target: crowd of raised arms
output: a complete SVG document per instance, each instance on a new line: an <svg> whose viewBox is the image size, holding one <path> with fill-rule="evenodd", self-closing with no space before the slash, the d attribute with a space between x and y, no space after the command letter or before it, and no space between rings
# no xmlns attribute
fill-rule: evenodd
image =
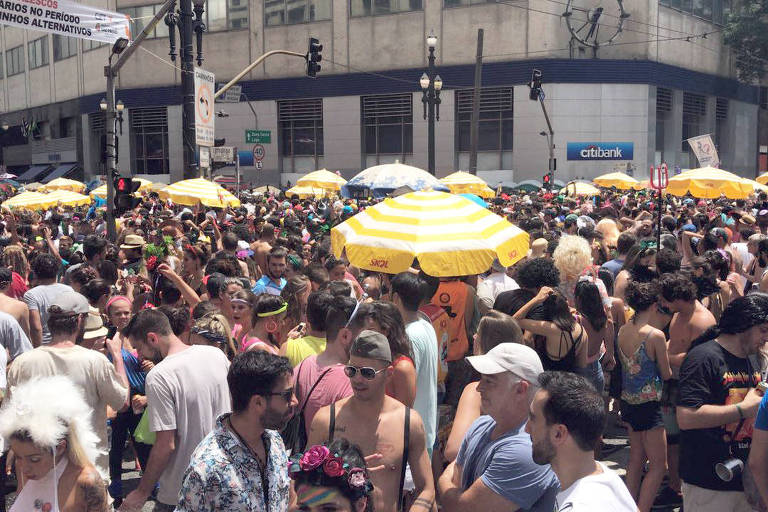
<svg viewBox="0 0 768 512"><path fill-rule="evenodd" d="M117 219L117 240L109 242L104 210L93 207L4 210L0 216L0 436L4 453L0 478L11 511L60 512L117 510L377 512L428 511L642 512L682 506L686 512L765 512L768 501L768 397L763 397L768 336L768 198L764 192L744 200L666 197L660 216L655 196L607 189L594 199L565 197L542 191L492 198L487 207L528 233L530 250L510 268L496 260L482 275L433 277L414 260L409 270L395 275L358 269L331 247L331 229L378 202L372 199L304 199L243 193L240 208L184 207L148 194L140 205ZM629 451L623 478L603 462L616 445L610 437L628 437ZM136 467L141 479L125 480L123 470Z"/></svg>

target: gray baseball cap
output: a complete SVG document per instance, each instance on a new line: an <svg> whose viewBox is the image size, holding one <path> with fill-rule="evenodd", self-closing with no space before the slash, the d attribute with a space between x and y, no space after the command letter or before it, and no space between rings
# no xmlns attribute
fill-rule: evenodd
<svg viewBox="0 0 768 512"><path fill-rule="evenodd" d="M48 308L48 313L52 316L69 316L89 313L90 307L86 298L79 293L72 291L64 291L56 296Z"/></svg>
<svg viewBox="0 0 768 512"><path fill-rule="evenodd" d="M349 355L366 358L382 360L391 363L392 359L391 352L388 340L385 336L377 332L370 330L363 330L353 342Z"/></svg>

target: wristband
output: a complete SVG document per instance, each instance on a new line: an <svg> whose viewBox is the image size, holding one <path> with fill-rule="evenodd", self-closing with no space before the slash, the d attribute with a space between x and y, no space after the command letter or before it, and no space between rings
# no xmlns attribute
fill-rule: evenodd
<svg viewBox="0 0 768 512"><path fill-rule="evenodd" d="M740 419L742 419L743 420L745 418L742 410L739 404L735 404L736 408L739 414Z"/></svg>

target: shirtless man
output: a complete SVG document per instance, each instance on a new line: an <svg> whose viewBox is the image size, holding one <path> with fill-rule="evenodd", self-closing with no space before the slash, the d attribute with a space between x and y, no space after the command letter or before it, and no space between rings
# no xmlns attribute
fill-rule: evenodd
<svg viewBox="0 0 768 512"><path fill-rule="evenodd" d="M434 482L426 447L424 426L418 413L385 394L386 385L393 371L388 340L383 335L366 329L353 341L348 364L345 371L350 380L354 395L319 410L312 422L307 446L319 444L337 437L342 437L359 446L365 455L375 455L380 468L372 473L374 508L377 512L395 512L399 510L405 473L403 466L405 437L409 443L405 449L415 488L411 511L431 512L435 499ZM410 415L408 434L404 429L407 411Z"/></svg>
<svg viewBox="0 0 768 512"><path fill-rule="evenodd" d="M254 258L261 272L264 273L267 271L267 256L269 253L275 240L275 226L269 223L264 223L261 230L259 239L251 244L251 248L254 252Z"/></svg>
<svg viewBox="0 0 768 512"><path fill-rule="evenodd" d="M12 274L11 270L5 267L0 267L0 311L4 311L14 317L19 324L26 335L30 338L29 309L26 303L22 301L13 298L8 295L12 281Z"/></svg>
<svg viewBox="0 0 768 512"><path fill-rule="evenodd" d="M681 483L678 472L679 464L679 455L678 446L679 428L676 418L676 406L679 370L694 340L717 323L711 312L696 299L697 288L686 275L679 273L662 275L660 279L661 295L659 302L660 308L674 314L669 326L669 338L668 349L670 365L672 369L672 379L666 381L663 400L663 413L667 432L668 450L669 488L679 495L681 491ZM661 498L666 498L671 502L682 501L664 488L661 494Z"/></svg>

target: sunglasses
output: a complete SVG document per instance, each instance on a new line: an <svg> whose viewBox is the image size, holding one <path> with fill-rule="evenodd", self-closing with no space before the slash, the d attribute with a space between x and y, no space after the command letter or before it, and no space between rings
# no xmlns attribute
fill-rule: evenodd
<svg viewBox="0 0 768 512"><path fill-rule="evenodd" d="M292 398L293 394L293 388L291 388L283 391L277 392L272 392L267 394L267 396L279 396L286 402L290 402Z"/></svg>
<svg viewBox="0 0 768 512"><path fill-rule="evenodd" d="M373 380L377 374L383 372L388 368L384 368L380 370L376 370L370 367L361 367L359 368L351 365L347 365L344 369L346 376L351 379L355 377L359 371L362 377L367 380Z"/></svg>

